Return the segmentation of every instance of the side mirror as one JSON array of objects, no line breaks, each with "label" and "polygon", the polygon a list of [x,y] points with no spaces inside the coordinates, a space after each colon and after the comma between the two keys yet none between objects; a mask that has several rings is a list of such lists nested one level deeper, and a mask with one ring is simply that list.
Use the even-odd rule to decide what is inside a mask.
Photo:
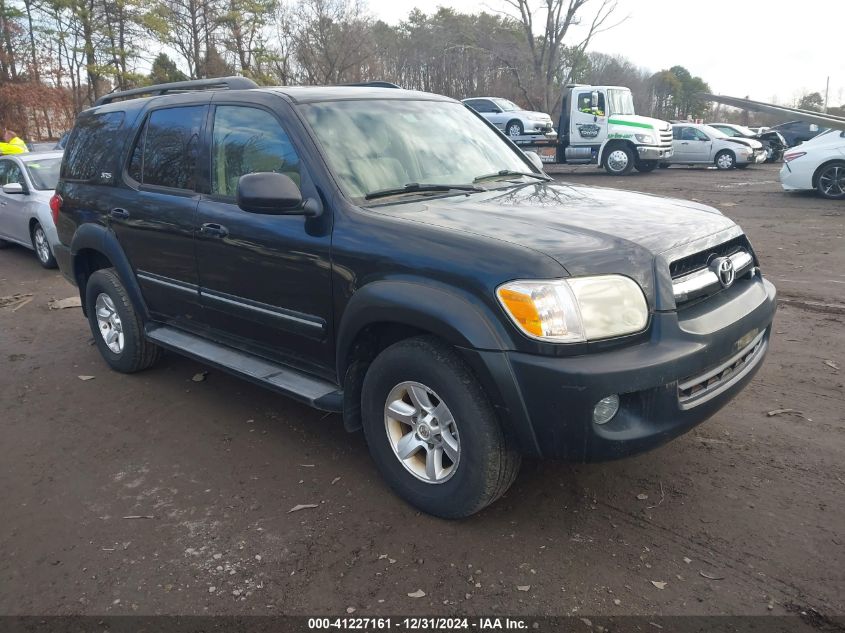
[{"label": "side mirror", "polygon": [[591,109],[597,109],[599,104],[599,95],[598,91],[592,91],[591,96]]},{"label": "side mirror", "polygon": [[237,204],[242,210],[253,213],[272,215],[303,215],[311,217],[319,215],[321,211],[320,205],[311,200],[303,201],[301,191],[294,181],[287,175],[273,172],[258,172],[241,176],[238,180],[236,198]]},{"label": "side mirror", "polygon": [[2,186],[3,193],[10,194],[19,194],[19,195],[27,193],[24,187],[21,183],[9,183]]},{"label": "side mirror", "polygon": [[497,114],[502,112],[502,110],[498,108],[495,107],[490,110],[491,113],[495,113]]},{"label": "side mirror", "polygon": [[535,167],[542,172],[544,169],[544,165],[540,156],[536,152],[532,151],[526,151],[525,154],[532,164]]}]

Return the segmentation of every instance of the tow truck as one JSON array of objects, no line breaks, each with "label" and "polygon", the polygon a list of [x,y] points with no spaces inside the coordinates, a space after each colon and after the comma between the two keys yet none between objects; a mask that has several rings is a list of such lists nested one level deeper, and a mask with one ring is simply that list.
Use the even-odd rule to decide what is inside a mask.
[{"label": "tow truck", "polygon": [[626,175],[634,169],[641,172],[651,172],[660,162],[673,155],[671,123],[657,119],[636,115],[630,89],[619,86],[597,86],[582,84],[568,84],[563,89],[561,112],[557,131],[543,135],[517,137],[512,140],[524,150],[536,152],[544,164],[594,164],[605,169],[611,175]]}]

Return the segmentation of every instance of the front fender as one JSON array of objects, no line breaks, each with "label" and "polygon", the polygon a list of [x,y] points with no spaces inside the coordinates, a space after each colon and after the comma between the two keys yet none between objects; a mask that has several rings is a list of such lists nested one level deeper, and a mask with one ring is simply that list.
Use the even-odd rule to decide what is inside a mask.
[{"label": "front fender", "polygon": [[146,321],[149,317],[149,313],[141,291],[127,257],[113,232],[103,225],[91,223],[85,223],[78,228],[71,242],[71,254],[74,278],[79,288],[82,305],[85,313],[85,287],[86,275],[93,271],[86,270],[86,265],[79,253],[85,250],[92,250],[106,257],[117,273],[137,313]]},{"label": "front fender", "polygon": [[344,310],[337,336],[337,359],[338,375],[343,376],[347,368],[349,353],[357,335],[367,326],[378,323],[396,323],[418,328],[436,335],[453,346],[481,350],[500,350],[507,349],[508,334],[500,321],[485,305],[469,296],[452,289],[417,280],[382,280],[369,283],[355,292]]}]

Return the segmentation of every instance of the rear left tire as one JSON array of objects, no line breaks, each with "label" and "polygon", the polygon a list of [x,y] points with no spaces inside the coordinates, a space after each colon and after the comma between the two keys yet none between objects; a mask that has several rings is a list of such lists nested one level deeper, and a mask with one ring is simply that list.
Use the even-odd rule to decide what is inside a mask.
[{"label": "rear left tire", "polygon": [[135,310],[123,285],[114,268],[96,270],[88,280],[85,291],[86,311],[95,343],[104,359],[112,369],[124,373],[133,373],[151,367],[160,357],[161,349],[147,340],[144,335],[142,320]]},{"label": "rear left tire", "polygon": [[469,516],[497,500],[510,486],[518,473],[521,457],[503,430],[488,397],[455,350],[435,337],[422,336],[401,341],[382,351],[371,364],[364,379],[362,394],[363,427],[369,450],[382,476],[398,495],[412,505],[430,514],[451,519]]}]

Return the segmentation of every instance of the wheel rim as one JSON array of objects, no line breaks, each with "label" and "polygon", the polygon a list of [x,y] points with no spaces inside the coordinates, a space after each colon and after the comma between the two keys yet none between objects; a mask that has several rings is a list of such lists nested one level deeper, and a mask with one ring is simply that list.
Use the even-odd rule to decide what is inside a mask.
[{"label": "wheel rim", "polygon": [[730,168],[733,164],[733,160],[730,154],[723,154],[718,157],[717,163],[720,168],[726,169]]},{"label": "wheel rim", "polygon": [[50,259],[50,251],[46,236],[41,226],[37,226],[34,232],[34,238],[36,251],[40,260],[45,263]]},{"label": "wheel rim", "polygon": [[608,155],[607,163],[611,170],[616,172],[623,171],[628,166],[629,158],[627,152],[620,150],[614,150]]},{"label": "wheel rim", "polygon": [[520,136],[521,134],[521,130],[519,124],[513,124],[508,128],[508,132],[510,136]]},{"label": "wheel rim", "polygon": [[398,384],[391,390],[386,400],[384,412],[386,433],[392,450],[405,469],[418,479],[428,484],[440,484],[449,480],[457,470],[461,453],[460,440],[455,420],[446,404],[432,389],[418,382],[406,381]]},{"label": "wheel rim", "polygon": [[845,195],[845,168],[838,166],[832,166],[823,171],[819,178],[819,187],[826,196],[837,197]]},{"label": "wheel rim", "polygon": [[104,293],[100,293],[97,298],[95,304],[95,309],[96,317],[100,333],[108,348],[113,352],[117,354],[122,352],[124,345],[124,335],[122,329],[122,323],[110,296]]}]

